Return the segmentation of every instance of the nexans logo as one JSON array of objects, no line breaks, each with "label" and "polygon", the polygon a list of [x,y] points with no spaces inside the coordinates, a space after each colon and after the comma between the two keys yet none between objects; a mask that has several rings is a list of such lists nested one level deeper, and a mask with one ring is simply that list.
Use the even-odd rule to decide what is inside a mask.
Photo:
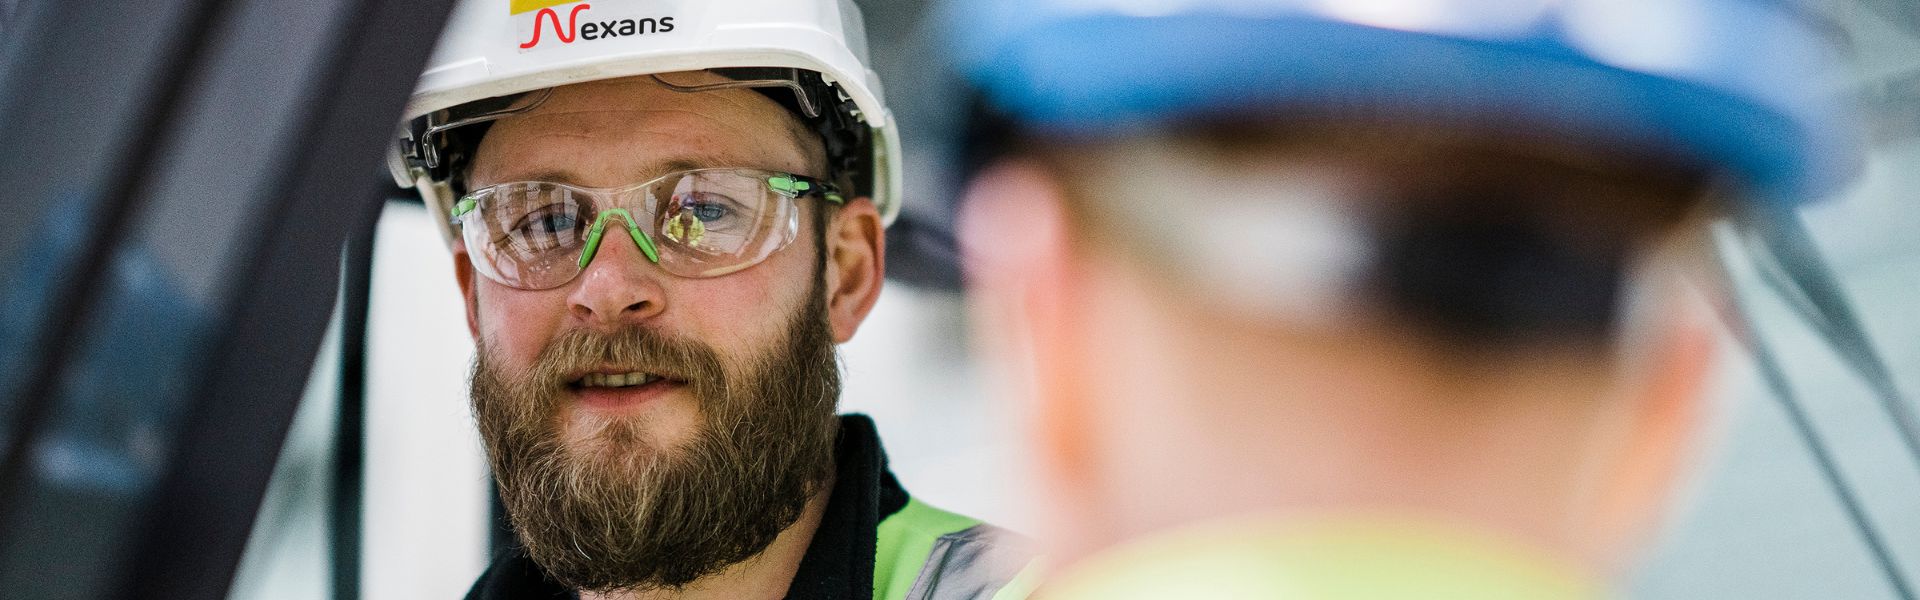
[{"label": "nexans logo", "polygon": [[528,51],[544,45],[569,44],[583,40],[589,41],[620,37],[673,32],[675,28],[674,17],[669,15],[646,16],[637,3],[618,0],[601,0],[594,2],[571,2],[551,0],[510,0],[520,50]]}]

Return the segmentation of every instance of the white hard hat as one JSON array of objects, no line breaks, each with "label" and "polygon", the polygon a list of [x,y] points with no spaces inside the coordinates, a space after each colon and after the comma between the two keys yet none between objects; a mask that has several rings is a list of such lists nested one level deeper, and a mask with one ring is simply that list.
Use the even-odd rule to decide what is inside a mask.
[{"label": "white hard hat", "polygon": [[[460,0],[406,110],[399,138],[389,153],[389,166],[398,185],[418,188],[429,209],[447,215],[455,199],[456,173],[449,167],[456,157],[442,156],[450,129],[499,117],[507,104],[485,102],[576,83],[631,76],[711,69],[729,77],[761,80],[751,87],[790,87],[800,111],[819,114],[800,116],[824,136],[838,175],[853,175],[855,192],[870,195],[887,224],[898,214],[902,183],[898,166],[899,142],[877,75],[868,67],[862,14],[852,0]],[[457,237],[445,219],[436,219],[449,245]],[[827,127],[836,127],[848,136],[835,136]]]}]

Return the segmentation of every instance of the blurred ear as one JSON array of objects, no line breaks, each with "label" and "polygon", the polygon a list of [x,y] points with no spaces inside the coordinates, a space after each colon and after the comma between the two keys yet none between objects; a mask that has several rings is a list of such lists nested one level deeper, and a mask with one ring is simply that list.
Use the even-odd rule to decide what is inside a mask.
[{"label": "blurred ear", "polygon": [[1587,522],[1602,558],[1619,569],[1632,566],[1627,563],[1673,510],[1687,479],[1695,474],[1693,462],[1710,417],[1707,385],[1717,354],[1716,335],[1703,307],[1678,298],[1664,298],[1666,306],[1679,308],[1656,321],[1657,326],[1628,341],[1645,350],[1627,361],[1627,380],[1632,386],[1627,398],[1629,411],[1620,456],[1603,479],[1593,515]]},{"label": "blurred ear", "polygon": [[467,322],[472,339],[477,343],[480,338],[477,313],[477,295],[475,278],[476,272],[470,260],[470,256],[463,242],[455,242],[452,252],[455,276],[463,298]]},{"label": "blurred ear", "polygon": [[1064,195],[1056,179],[1037,165],[1012,161],[995,165],[982,172],[962,199],[958,230],[979,345],[1015,380],[1025,384],[1029,401],[1022,407],[1042,455],[1037,466],[1041,477],[1064,484],[1056,490],[1090,490],[1095,468],[1091,460],[1092,441],[1081,350],[1083,338],[1073,318],[1081,293],[1070,244]]},{"label": "blurred ear", "polygon": [[883,284],[885,261],[885,238],[882,218],[870,198],[862,197],[852,200],[839,208],[829,222],[825,240],[828,256],[825,273],[826,304],[830,326],[836,342],[844,343],[850,340],[876,303]]}]

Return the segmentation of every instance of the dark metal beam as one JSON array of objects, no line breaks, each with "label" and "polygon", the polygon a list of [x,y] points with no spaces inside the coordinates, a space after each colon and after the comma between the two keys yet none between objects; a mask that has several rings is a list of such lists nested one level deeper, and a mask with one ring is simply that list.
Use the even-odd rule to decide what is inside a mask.
[{"label": "dark metal beam", "polygon": [[376,176],[400,110],[451,6],[451,0],[184,0],[158,3],[64,0],[29,3],[7,22],[6,62],[0,68],[0,179],[0,209],[28,227],[0,228],[0,270],[8,312],[0,321],[0,586],[9,598],[224,598],[311,368],[335,293],[341,245],[352,231],[368,231],[386,195]]},{"label": "dark metal beam", "polygon": [[[329,518],[330,564],[333,597],[337,600],[358,600],[361,596],[360,583],[366,437],[366,349],[375,235],[373,228],[366,228],[354,233],[347,243],[342,279],[341,356]],[[396,192],[390,190],[382,196],[392,197]]]},{"label": "dark metal beam", "polygon": [[[343,20],[322,67],[311,74],[306,119],[278,144],[272,156],[283,157],[265,211],[274,217],[256,224],[251,247],[260,250],[237,263],[225,335],[209,354],[208,371],[220,375],[203,379],[170,472],[162,484],[131,562],[142,568],[129,570],[120,597],[223,599],[295,407],[292,402],[261,402],[261,398],[298,398],[327,319],[340,245],[353,233],[370,231],[388,194],[375,178],[403,106],[451,7],[451,0],[360,0],[346,3]],[[177,548],[194,541],[211,541],[202,552],[182,553]],[[278,368],[261,368],[261,357],[307,357],[275,363]]]}]

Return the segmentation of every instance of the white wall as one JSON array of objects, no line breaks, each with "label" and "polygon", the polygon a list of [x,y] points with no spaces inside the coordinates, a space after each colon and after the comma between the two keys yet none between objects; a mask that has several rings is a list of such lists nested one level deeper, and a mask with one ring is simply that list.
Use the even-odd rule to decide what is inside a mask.
[{"label": "white wall", "polygon": [[391,204],[378,225],[367,332],[366,457],[362,569],[365,600],[404,600],[461,597],[486,564],[488,506],[485,459],[468,407],[465,383],[473,352],[450,260],[424,208],[416,204]]}]

